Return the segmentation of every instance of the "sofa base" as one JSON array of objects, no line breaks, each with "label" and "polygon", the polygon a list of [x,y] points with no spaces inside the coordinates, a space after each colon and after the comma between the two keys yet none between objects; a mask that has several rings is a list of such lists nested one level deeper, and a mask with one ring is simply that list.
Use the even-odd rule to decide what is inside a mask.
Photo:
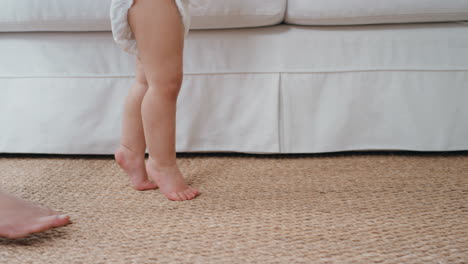
[{"label": "sofa base", "polygon": [[[435,73],[431,72],[360,72],[341,75],[331,74],[291,74],[287,73],[267,74],[187,75],[179,98],[177,117],[177,152],[223,152],[228,151],[254,153],[309,153],[360,150],[383,150],[451,151],[468,149],[468,106],[464,103],[468,95],[468,72]],[[0,152],[13,153],[93,154],[112,154],[118,145],[121,127],[121,115],[124,99],[133,78],[121,78],[1,79],[0,117],[2,126],[0,140]]]}]

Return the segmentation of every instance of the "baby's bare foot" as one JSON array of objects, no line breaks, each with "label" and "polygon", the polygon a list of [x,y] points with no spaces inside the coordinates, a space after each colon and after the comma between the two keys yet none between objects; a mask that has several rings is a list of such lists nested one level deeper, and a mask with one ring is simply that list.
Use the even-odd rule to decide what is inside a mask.
[{"label": "baby's bare foot", "polygon": [[12,239],[22,238],[34,233],[41,232],[54,228],[65,225],[69,223],[69,217],[65,215],[61,215],[54,211],[40,207],[28,202],[0,192],[0,237],[4,237]]},{"label": "baby's bare foot", "polygon": [[148,176],[154,180],[157,184],[161,192],[169,199],[175,201],[181,201],[194,199],[199,193],[197,189],[187,185],[182,174],[177,166],[165,167],[158,166],[151,156],[147,161],[146,165]]},{"label": "baby's bare foot", "polygon": [[138,155],[125,146],[121,145],[115,154],[115,159],[122,169],[126,172],[129,177],[131,182],[134,189],[141,191],[149,190],[158,188],[157,184],[156,184],[148,179],[147,174],[145,167],[145,159],[144,155]]}]

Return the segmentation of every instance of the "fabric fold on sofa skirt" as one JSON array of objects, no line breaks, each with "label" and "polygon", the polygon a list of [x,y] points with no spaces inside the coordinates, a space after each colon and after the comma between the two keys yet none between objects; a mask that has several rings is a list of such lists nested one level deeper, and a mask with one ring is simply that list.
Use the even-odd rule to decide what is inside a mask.
[{"label": "fabric fold on sofa skirt", "polygon": [[[186,52],[185,78],[178,103],[177,122],[177,152],[192,152],[309,153],[360,150],[391,150],[448,151],[468,149],[468,88],[468,25],[452,23],[435,26],[402,26],[344,27],[326,30],[318,28],[279,26],[275,28],[234,30],[195,31],[188,36]],[[118,145],[121,129],[121,115],[125,97],[133,81],[134,59],[114,46],[110,32],[93,33],[0,33],[0,56],[4,63],[0,63],[0,152],[11,153],[89,154],[112,154]],[[23,53],[11,53],[20,47]]]},{"label": "fabric fold on sofa skirt", "polygon": [[[447,151],[468,149],[468,126],[466,120],[468,110],[466,106],[468,71],[438,73],[428,72],[363,72],[340,75],[326,73],[318,74],[263,74],[187,75],[179,98],[177,117],[177,152],[229,151],[255,153],[308,153],[359,150],[390,150]],[[133,79],[128,78],[59,78],[1,79],[0,115],[1,119],[0,151],[10,153],[100,154],[111,154],[117,146],[121,128],[121,114],[125,97]]]}]

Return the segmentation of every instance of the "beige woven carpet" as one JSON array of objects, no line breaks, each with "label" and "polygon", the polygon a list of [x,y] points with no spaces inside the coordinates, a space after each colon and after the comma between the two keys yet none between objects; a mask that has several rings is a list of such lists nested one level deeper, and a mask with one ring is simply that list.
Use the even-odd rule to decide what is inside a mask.
[{"label": "beige woven carpet", "polygon": [[324,155],[270,156],[236,155],[179,155],[179,164],[191,183],[204,193],[198,198],[188,202],[170,202],[157,191],[137,192],[129,187],[126,177],[110,157],[94,157],[0,156],[0,183],[3,189],[24,198],[68,213],[74,222],[69,226],[16,241],[0,239],[0,263],[438,263],[468,263],[468,153],[448,154],[366,153]]}]

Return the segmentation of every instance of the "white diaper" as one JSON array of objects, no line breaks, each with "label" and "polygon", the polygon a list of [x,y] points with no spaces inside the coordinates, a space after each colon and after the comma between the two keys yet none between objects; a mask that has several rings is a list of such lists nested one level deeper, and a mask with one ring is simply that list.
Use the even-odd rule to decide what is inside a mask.
[{"label": "white diaper", "polygon": [[[112,0],[110,14],[112,29],[113,36],[115,41],[119,47],[128,52],[136,55],[138,53],[137,48],[136,41],[133,33],[128,22],[128,11],[132,6],[134,4],[134,0]],[[185,37],[188,33],[190,28],[190,18],[189,5],[188,0],[175,0],[182,18],[183,23],[185,28]]]}]

